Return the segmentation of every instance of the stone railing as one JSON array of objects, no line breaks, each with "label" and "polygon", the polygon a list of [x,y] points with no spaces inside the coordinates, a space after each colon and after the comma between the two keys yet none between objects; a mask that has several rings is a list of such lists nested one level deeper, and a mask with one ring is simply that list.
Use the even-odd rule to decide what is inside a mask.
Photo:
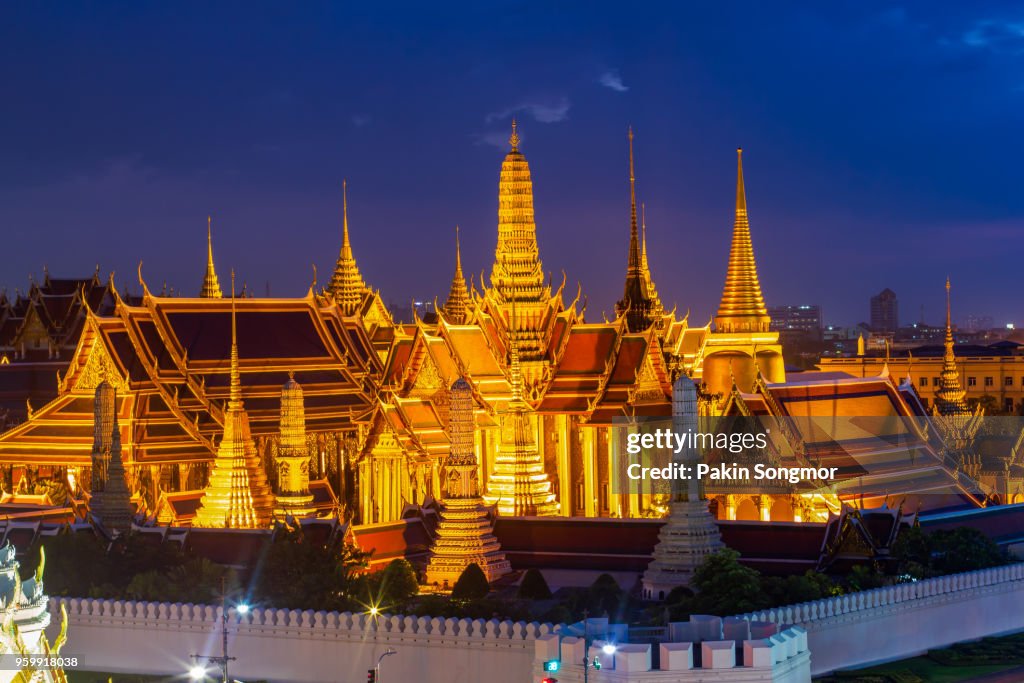
[{"label": "stone railing", "polygon": [[[231,672],[240,677],[293,683],[360,680],[388,646],[399,652],[384,663],[389,680],[418,680],[426,683],[486,680],[490,683],[520,683],[531,676],[535,640],[555,631],[552,624],[504,620],[465,619],[300,610],[254,608],[241,615],[231,608],[228,621],[230,655],[236,658]],[[64,604],[69,621],[67,652],[83,653],[85,669],[166,676],[183,674],[192,654],[218,654],[222,612],[220,606],[92,599],[52,598],[49,609],[56,614]]]},{"label": "stone railing", "polygon": [[1007,608],[1024,600],[1024,564],[1012,564],[999,567],[932,578],[744,614],[737,617],[753,622],[803,626],[808,632],[809,646],[812,653],[812,670],[816,674],[857,665],[906,657],[956,642],[1024,629],[1024,610]]},{"label": "stone railing", "polygon": [[[316,629],[335,632],[356,631],[361,635],[367,632],[449,636],[492,639],[531,640],[554,631],[554,625],[546,623],[503,620],[464,619],[382,614],[378,616],[362,613],[253,608],[243,615],[232,609],[228,613],[232,627],[242,629],[262,627],[301,631]],[[58,611],[62,601],[72,622],[83,617],[95,622],[105,620],[142,620],[146,623],[182,627],[188,624],[221,623],[221,606],[179,603],[144,602],[97,599],[50,598],[50,611]]]}]

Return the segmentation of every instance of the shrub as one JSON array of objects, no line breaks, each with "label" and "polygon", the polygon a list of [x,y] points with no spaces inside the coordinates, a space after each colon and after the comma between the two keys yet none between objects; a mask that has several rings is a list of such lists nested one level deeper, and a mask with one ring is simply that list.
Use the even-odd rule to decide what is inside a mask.
[{"label": "shrub", "polygon": [[467,566],[458,579],[452,591],[451,598],[458,600],[478,600],[486,597],[490,590],[490,586],[486,576],[478,564],[472,563]]},{"label": "shrub", "polygon": [[551,591],[542,573],[537,568],[531,568],[525,573],[518,589],[517,596],[522,599],[537,600],[543,600],[550,599],[552,595]]}]

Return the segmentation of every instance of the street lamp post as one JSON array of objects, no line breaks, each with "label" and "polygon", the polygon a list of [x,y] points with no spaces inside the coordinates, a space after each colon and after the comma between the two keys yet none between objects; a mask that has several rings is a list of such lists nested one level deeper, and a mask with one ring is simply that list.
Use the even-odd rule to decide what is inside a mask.
[{"label": "street lamp post", "polygon": [[380,672],[380,666],[383,659],[388,656],[396,654],[396,650],[390,647],[388,647],[385,652],[380,655],[375,666],[375,677],[376,683],[381,683]]},{"label": "street lamp post", "polygon": [[[228,637],[229,633],[226,583],[222,578],[222,590],[221,637],[222,651],[220,655],[209,655],[193,654],[191,658],[198,662],[203,661],[217,665],[221,672],[221,683],[230,683],[228,667],[229,663],[237,658],[228,655]],[[190,670],[190,676],[195,680],[202,680],[206,674],[206,668],[198,664]],[[249,606],[244,603],[239,603],[236,607],[238,614],[246,614]]]}]

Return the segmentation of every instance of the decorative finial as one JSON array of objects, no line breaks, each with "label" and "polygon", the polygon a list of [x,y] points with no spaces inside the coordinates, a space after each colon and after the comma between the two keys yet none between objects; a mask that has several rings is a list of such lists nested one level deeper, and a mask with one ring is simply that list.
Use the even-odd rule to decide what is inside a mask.
[{"label": "decorative finial", "polygon": [[518,151],[518,146],[520,142],[520,138],[517,132],[517,122],[514,116],[512,119],[512,130],[511,135],[509,139],[509,144],[511,145],[512,151]]},{"label": "decorative finial", "polygon": [[240,400],[240,382],[239,359],[237,343],[237,337],[235,281],[235,273],[233,269],[231,271],[231,339],[230,362],[230,407],[238,407]]}]

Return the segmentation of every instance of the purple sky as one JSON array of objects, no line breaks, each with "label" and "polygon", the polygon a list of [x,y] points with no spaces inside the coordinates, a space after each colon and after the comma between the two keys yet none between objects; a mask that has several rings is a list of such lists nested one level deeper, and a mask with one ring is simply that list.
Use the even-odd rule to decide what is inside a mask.
[{"label": "purple sky", "polygon": [[341,180],[347,176],[353,245],[366,280],[394,302],[445,294],[452,273],[454,226],[461,223],[466,271],[490,270],[496,234],[497,179],[511,115],[516,114],[534,178],[539,240],[545,269],[582,282],[594,320],[621,295],[628,243],[627,124],[635,127],[638,195],[648,206],[650,259],[661,296],[703,324],[716,306],[724,276],[732,218],[736,146],[743,145],[748,201],[762,283],[768,304],[821,303],[830,323],[853,323],[868,318],[868,297],[887,286],[898,292],[902,320],[941,320],[945,275],[953,277],[955,314],[992,314],[998,323],[1024,321],[1020,284],[1024,196],[1019,189],[1024,61],[1024,12],[1010,4],[944,2],[906,4],[828,3],[813,7],[768,3],[639,4],[461,3],[441,9],[417,4],[343,9],[340,3],[266,4],[251,3],[7,4],[0,11],[0,231],[0,285],[24,289],[30,275],[86,276],[97,263],[137,290],[134,271],[141,258],[149,285],[198,290],[203,269],[205,216],[213,213],[216,257],[223,280],[231,266],[259,293],[304,294],[315,262],[325,283],[340,244]]}]

